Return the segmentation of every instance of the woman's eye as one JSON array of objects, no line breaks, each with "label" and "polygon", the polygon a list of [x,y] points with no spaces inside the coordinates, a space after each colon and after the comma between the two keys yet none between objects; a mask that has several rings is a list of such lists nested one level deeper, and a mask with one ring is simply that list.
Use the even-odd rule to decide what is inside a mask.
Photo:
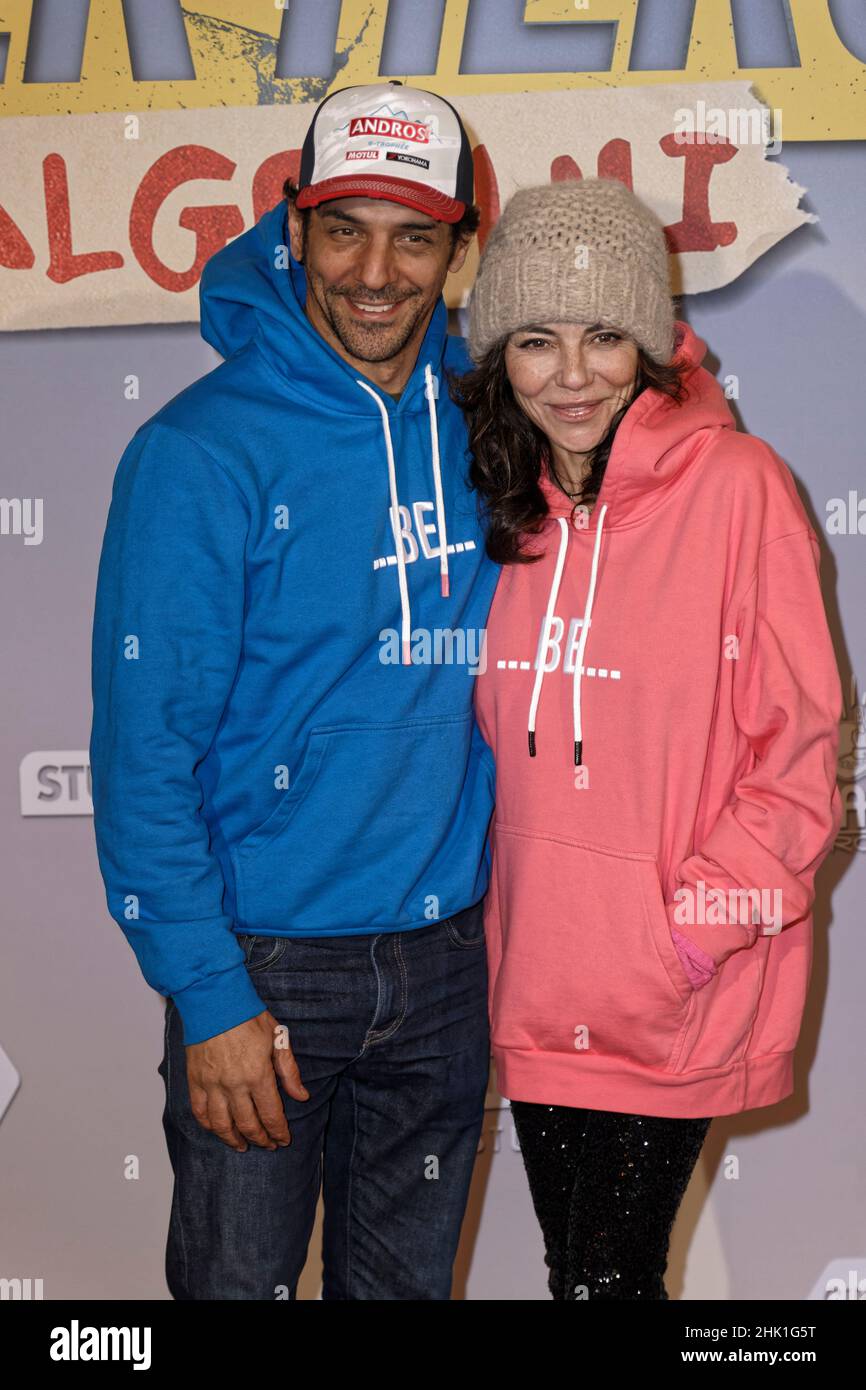
[{"label": "woman's eye", "polygon": [[597,341],[607,340],[609,342],[618,342],[622,340],[621,335],[614,332],[604,332],[597,335]]},{"label": "woman's eye", "polygon": [[518,345],[521,349],[536,346],[534,345],[548,346],[548,340],[541,338],[536,338],[523,341]]}]

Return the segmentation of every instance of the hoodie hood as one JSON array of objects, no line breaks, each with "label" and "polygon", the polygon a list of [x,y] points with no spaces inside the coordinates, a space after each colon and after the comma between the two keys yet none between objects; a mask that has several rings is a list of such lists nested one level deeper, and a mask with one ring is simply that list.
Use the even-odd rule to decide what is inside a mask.
[{"label": "hoodie hood", "polygon": [[[598,586],[603,534],[636,526],[649,518],[690,467],[700,459],[721,428],[736,431],[735,421],[717,381],[702,365],[708,347],[684,321],[676,321],[674,359],[684,366],[683,379],[685,394],[679,403],[653,388],[645,391],[627,412],[617,432],[593,512],[594,528],[588,583],[573,674],[573,754],[575,766],[582,766],[584,722],[582,711],[584,660]],[[570,518],[573,503],[549,477],[545,455],[539,482],[552,518],[539,534],[542,550],[546,545],[550,523],[558,528],[558,552],[547,594],[542,630],[542,645],[546,647],[555,615],[570,544],[576,543]],[[538,662],[527,715],[528,755],[536,756],[536,729],[546,664]]]},{"label": "hoodie hood", "polygon": [[[717,379],[702,366],[708,346],[685,321],[676,321],[674,359],[683,369],[683,384],[686,394],[679,404],[659,391],[647,388],[627,412],[617,431],[594,512],[605,510],[604,528],[609,530],[642,522],[663,501],[664,492],[679,480],[683,471],[698,459],[719,429],[736,430],[736,422]],[[546,457],[539,482],[552,516],[568,518],[573,505],[547,473]]]},{"label": "hoodie hood", "polygon": [[441,375],[446,366],[464,372],[471,364],[462,341],[447,334],[447,310],[441,294],[429,320],[413,371],[398,401],[341,357],[315,328],[305,313],[307,287],[304,267],[290,252],[286,207],[282,201],[207,262],[200,281],[201,332],[206,341],[227,358],[251,348],[261,353],[279,377],[285,393],[305,406],[328,414],[378,418],[382,434],[382,467],[387,469],[390,523],[395,547],[395,571],[401,599],[401,658],[409,665],[412,624],[404,542],[400,527],[401,509],[392,422],[404,415],[425,413],[429,421],[430,465],[440,547],[440,589],[446,599],[450,591],[446,513],[442,483],[437,408]]}]

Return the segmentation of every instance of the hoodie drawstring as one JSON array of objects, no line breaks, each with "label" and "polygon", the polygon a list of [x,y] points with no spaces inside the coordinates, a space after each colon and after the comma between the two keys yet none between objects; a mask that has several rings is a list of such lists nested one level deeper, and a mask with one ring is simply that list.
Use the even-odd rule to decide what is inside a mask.
[{"label": "hoodie drawstring", "polygon": [[561,534],[557,559],[549,593],[540,643],[536,673],[529,713],[528,728],[529,752],[531,757],[536,755],[535,737],[536,717],[545,670],[548,634],[554,613],[563,570],[568,542],[568,524],[564,518],[558,518]]},{"label": "hoodie drawstring", "polygon": [[595,593],[603,523],[607,507],[603,504],[600,509],[596,530],[587,600],[575,662],[575,669],[573,679],[573,717],[574,739],[574,766],[581,766],[582,758],[581,683],[583,670],[584,653],[590,625]]},{"label": "hoodie drawstring", "polygon": [[[589,586],[573,673],[573,706],[574,766],[582,766],[582,734],[581,691],[584,657],[596,588],[603,523],[607,508],[606,504],[601,506],[596,527]],[[528,720],[529,756],[536,756],[536,720],[546,663],[548,637],[555,610],[564,567],[569,537],[569,521],[559,516],[558,521],[561,531],[558,555],[550,588],[539,651],[539,655]]]},{"label": "hoodie drawstring", "polygon": [[438,378],[433,376],[429,361],[425,367],[425,392],[429,408],[431,443],[438,532],[440,540],[440,571],[441,593],[443,597],[449,597],[449,580],[444,502],[441,477],[438,435],[438,425],[435,402],[438,398]]},{"label": "hoodie drawstring", "polygon": [[[411,665],[411,614],[406,572],[406,564],[402,538],[394,454],[387,407],[378,393],[362,380],[356,379],[357,384],[371,395],[379,408],[386,447],[389,483],[391,527],[395,545],[401,606],[401,663]],[[435,402],[438,397],[438,378],[434,378],[429,361],[425,366],[425,395],[428,400],[437,523],[440,540],[440,560],[441,592],[444,597],[449,596],[449,583],[444,503],[441,476],[438,435],[438,425]]]}]

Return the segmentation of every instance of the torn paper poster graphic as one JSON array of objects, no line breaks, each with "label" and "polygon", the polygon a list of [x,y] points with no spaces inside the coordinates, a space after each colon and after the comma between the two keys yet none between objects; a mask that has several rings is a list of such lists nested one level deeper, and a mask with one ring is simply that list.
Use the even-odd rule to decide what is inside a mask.
[{"label": "torn paper poster graphic", "polygon": [[[11,118],[0,121],[0,329],[15,329],[189,321],[198,319],[198,282],[204,261],[280,201],[284,179],[298,177],[300,149],[316,103],[293,105]],[[459,275],[449,275],[444,292],[450,308],[465,302],[483,245],[504,204],[516,187],[595,176],[623,179],[656,212],[667,230],[672,292],[678,296],[715,289],[733,281],[762,254],[800,226],[818,220],[798,206],[805,190],[787,178],[787,170],[768,154],[783,136],[780,113],[768,113],[746,81],[710,84],[465,95],[456,99],[475,153],[475,197],[484,214],[479,236]]]}]

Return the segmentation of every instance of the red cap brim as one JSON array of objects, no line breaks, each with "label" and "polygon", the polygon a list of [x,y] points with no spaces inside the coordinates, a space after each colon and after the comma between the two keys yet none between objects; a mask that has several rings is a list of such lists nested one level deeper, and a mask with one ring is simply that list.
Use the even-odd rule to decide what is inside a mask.
[{"label": "red cap brim", "polygon": [[466,210],[466,204],[425,185],[402,179],[384,176],[360,174],[334,177],[307,186],[300,191],[296,199],[296,207],[303,208],[315,206],[324,201],[340,197],[358,196],[384,199],[396,202],[447,223],[454,223],[460,220]]}]

